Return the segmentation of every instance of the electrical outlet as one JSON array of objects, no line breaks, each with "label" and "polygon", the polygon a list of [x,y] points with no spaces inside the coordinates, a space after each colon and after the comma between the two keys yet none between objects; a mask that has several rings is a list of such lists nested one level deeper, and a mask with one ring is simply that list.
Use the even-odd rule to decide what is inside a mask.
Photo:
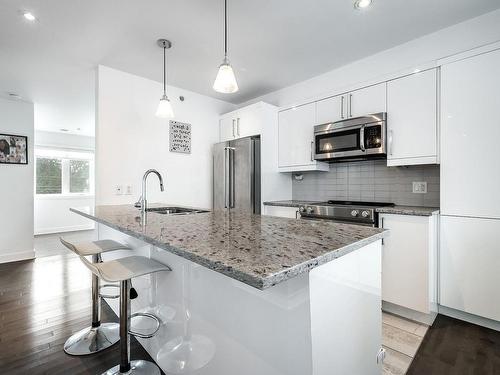
[{"label": "electrical outlet", "polygon": [[123,186],[121,185],[116,185],[115,188],[115,195],[123,195]]},{"label": "electrical outlet", "polygon": [[415,193],[419,194],[423,194],[427,193],[427,182],[413,182],[413,188],[412,192]]},{"label": "electrical outlet", "polygon": [[133,194],[132,185],[127,185],[126,187],[125,194],[127,195],[131,195]]}]

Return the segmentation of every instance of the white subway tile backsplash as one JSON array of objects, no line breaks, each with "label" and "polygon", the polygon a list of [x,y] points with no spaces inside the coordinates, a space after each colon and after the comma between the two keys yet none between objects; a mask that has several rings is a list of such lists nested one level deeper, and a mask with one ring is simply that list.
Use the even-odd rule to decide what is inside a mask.
[{"label": "white subway tile backsplash", "polygon": [[[305,172],[303,181],[292,180],[292,193],[293,199],[303,200],[324,201],[331,199],[340,199],[378,201],[390,202],[401,205],[428,206],[439,206],[439,166],[432,165],[401,167],[387,167],[385,161],[368,161],[331,164],[329,172]],[[426,181],[428,192],[424,194],[412,194],[412,181]]]}]

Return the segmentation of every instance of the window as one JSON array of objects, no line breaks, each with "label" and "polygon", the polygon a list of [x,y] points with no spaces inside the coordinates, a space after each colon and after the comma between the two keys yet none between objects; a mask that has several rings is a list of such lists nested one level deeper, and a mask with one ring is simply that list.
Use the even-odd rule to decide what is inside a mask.
[{"label": "window", "polygon": [[94,154],[89,152],[71,151],[57,149],[35,148],[36,167],[35,192],[39,195],[72,195],[93,194]]},{"label": "window", "polygon": [[36,183],[36,194],[62,194],[62,165],[61,160],[57,159],[47,158],[37,158],[36,163],[36,174],[37,178]]},{"label": "window", "polygon": [[90,177],[89,160],[69,160],[69,166],[70,172],[69,176],[70,180],[70,193],[88,193],[90,185]]}]

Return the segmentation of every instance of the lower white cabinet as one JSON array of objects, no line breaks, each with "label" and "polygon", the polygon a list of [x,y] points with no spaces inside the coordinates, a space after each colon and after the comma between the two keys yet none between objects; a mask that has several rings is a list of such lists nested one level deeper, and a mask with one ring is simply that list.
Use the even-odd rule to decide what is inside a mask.
[{"label": "lower white cabinet", "polygon": [[500,220],[450,216],[441,216],[440,233],[440,304],[447,307],[484,317],[500,321]]},{"label": "lower white cabinet", "polygon": [[428,314],[435,309],[437,286],[436,274],[437,268],[437,235],[438,215],[426,216],[419,216],[388,214],[381,214],[379,218],[379,226],[390,231],[389,236],[384,238],[382,252],[382,300],[393,304],[422,313]]},{"label": "lower white cabinet", "polygon": [[299,218],[300,216],[297,207],[274,206],[265,205],[264,206],[264,215],[288,218]]}]

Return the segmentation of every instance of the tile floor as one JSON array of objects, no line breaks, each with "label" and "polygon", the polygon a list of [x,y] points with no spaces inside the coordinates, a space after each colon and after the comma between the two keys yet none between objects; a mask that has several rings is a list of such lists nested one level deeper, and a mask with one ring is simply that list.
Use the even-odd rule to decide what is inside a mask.
[{"label": "tile floor", "polygon": [[398,316],[387,313],[383,313],[382,342],[383,346],[386,350],[386,356],[383,369],[383,375],[405,375],[429,327],[426,325],[411,321]]}]

